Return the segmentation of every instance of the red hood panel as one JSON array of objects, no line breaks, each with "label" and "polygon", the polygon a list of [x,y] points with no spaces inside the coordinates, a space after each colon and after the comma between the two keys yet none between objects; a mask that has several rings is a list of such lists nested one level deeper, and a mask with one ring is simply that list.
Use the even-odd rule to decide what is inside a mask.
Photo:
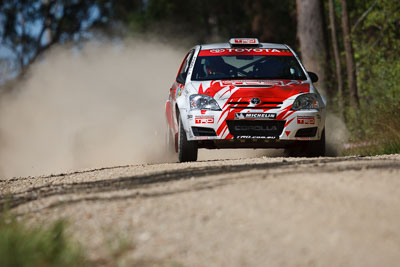
[{"label": "red hood panel", "polygon": [[310,85],[307,83],[302,83],[294,81],[212,81],[208,88],[205,85],[201,84],[199,89],[199,93],[203,93],[209,95],[213,97],[222,90],[226,90],[228,86],[229,87],[228,91],[220,96],[219,99],[236,98],[253,98],[253,97],[273,99],[282,101],[294,95],[302,93],[308,93],[310,90]]},{"label": "red hood panel", "polygon": [[290,96],[299,94],[301,92],[307,92],[308,90],[296,88],[289,88],[274,87],[270,88],[241,88],[235,92],[232,96],[232,97],[239,98],[251,98],[255,97],[262,98],[270,98],[275,99],[284,100],[290,97]]}]

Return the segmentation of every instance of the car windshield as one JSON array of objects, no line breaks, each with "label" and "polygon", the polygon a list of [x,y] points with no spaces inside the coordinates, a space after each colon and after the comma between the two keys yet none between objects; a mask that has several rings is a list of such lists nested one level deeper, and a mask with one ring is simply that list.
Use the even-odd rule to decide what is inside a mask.
[{"label": "car windshield", "polygon": [[289,56],[285,55],[224,55],[201,56],[201,54],[197,57],[192,76],[192,80],[200,81],[205,80],[211,80],[254,79],[277,79],[300,80],[306,80],[306,77],[296,58],[292,55]]}]

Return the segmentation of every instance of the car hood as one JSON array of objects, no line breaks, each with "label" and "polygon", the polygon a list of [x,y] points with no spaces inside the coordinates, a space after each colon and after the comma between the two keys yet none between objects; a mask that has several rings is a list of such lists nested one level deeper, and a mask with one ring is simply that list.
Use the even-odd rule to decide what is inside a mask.
[{"label": "car hood", "polygon": [[310,83],[303,81],[284,80],[264,81],[243,80],[227,81],[217,81],[195,81],[191,82],[194,93],[209,95],[217,100],[226,100],[228,99],[235,100],[239,99],[244,100],[256,97],[264,101],[283,101],[295,95],[310,92]]}]

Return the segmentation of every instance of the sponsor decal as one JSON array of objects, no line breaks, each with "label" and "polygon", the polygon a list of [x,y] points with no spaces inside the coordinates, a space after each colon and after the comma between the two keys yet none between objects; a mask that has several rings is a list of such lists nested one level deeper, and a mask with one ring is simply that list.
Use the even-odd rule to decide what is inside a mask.
[{"label": "sponsor decal", "polygon": [[199,54],[199,56],[213,56],[217,55],[221,56],[226,55],[275,55],[290,56],[294,55],[288,49],[284,49],[264,48],[231,48],[223,49],[225,48],[221,48],[219,49],[201,50]]},{"label": "sponsor decal", "polygon": [[275,136],[253,136],[244,135],[240,136],[237,136],[234,138],[239,139],[277,139],[277,137]]},{"label": "sponsor decal", "polygon": [[229,42],[229,43],[234,44],[259,44],[258,39],[254,38],[232,38]]},{"label": "sponsor decal", "polygon": [[196,116],[195,119],[195,124],[203,124],[214,123],[214,117],[212,116]]},{"label": "sponsor decal", "polygon": [[276,119],[276,114],[274,113],[235,113],[235,119]]},{"label": "sponsor decal", "polygon": [[313,117],[307,117],[303,116],[305,117],[301,116],[303,117],[298,116],[297,119],[297,124],[315,124],[315,118]]},{"label": "sponsor decal", "polygon": [[182,90],[179,86],[176,91],[176,98],[180,96],[181,96]]}]

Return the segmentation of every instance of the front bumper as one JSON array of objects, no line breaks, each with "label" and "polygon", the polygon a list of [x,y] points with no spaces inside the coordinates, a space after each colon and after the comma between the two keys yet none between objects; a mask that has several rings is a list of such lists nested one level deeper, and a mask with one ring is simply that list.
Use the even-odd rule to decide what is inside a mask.
[{"label": "front bumper", "polygon": [[[199,143],[209,143],[218,144],[216,141],[220,140],[219,145],[223,147],[226,143],[228,147],[242,144],[243,147],[278,147],[285,146],[285,143],[289,144],[293,141],[306,140],[319,140],[325,125],[325,110],[308,110],[294,111],[286,109],[280,110],[270,110],[266,111],[260,110],[243,110],[239,112],[234,110],[222,111],[196,110],[188,111],[185,120],[185,128],[188,140],[193,141],[203,141]],[[235,113],[240,113],[253,114],[249,116],[239,115]],[[215,142],[203,142],[207,140]]]}]

